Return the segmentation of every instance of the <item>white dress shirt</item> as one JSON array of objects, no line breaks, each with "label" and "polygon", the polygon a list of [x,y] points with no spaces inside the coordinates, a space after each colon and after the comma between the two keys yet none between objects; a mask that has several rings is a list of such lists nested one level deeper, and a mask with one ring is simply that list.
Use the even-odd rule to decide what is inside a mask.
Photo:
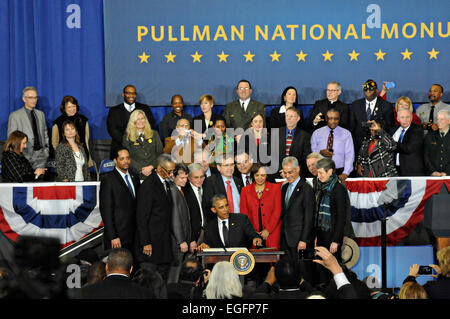
[{"label": "white dress shirt", "polygon": [[124,101],[124,105],[127,110],[127,111],[131,113],[135,108],[135,103],[134,103],[130,105],[125,102]]},{"label": "white dress shirt", "polygon": [[122,177],[126,185],[128,186],[125,176],[128,176],[128,179],[131,186],[133,190],[133,194],[134,193],[136,197],[137,195],[133,184],[133,180],[132,180],[131,176],[127,170],[127,173],[125,174],[120,170],[116,167],[115,169],[117,170]]},{"label": "white dress shirt", "polygon": [[[200,209],[201,215],[201,221],[203,228],[205,225],[205,224],[202,207],[202,201],[199,196],[198,189],[199,188],[193,185],[193,184],[189,182],[190,185],[194,193],[198,203]],[[200,188],[203,195],[203,191],[201,187]]]},{"label": "white dress shirt", "polygon": [[[400,136],[403,129],[405,129],[405,134],[404,132],[403,138],[410,126],[409,126],[406,128],[404,128],[400,126],[393,135],[393,138],[395,142],[399,142]],[[396,160],[395,158],[396,163],[395,164],[396,166],[400,166],[399,157],[399,153],[396,154]]]},{"label": "white dress shirt", "polygon": [[225,221],[229,232],[230,229],[229,224],[229,220],[227,219],[222,220],[218,217],[217,216],[219,230],[219,234],[222,241],[222,244],[223,242],[225,247],[225,242],[223,236],[223,222]]},{"label": "white dress shirt", "polygon": [[249,104],[250,100],[250,98],[248,98],[248,99],[244,101],[240,99],[239,100],[241,108],[243,103],[244,103],[244,110],[246,111],[247,108]]}]

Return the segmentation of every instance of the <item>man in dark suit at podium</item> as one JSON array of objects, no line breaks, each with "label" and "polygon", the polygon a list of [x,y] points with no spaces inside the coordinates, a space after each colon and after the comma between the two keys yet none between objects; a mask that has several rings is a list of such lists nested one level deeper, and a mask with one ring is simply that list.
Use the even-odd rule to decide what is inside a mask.
[{"label": "man in dark suit at podium", "polygon": [[107,130],[112,139],[110,154],[110,158],[113,159],[114,150],[118,147],[122,146],[122,139],[126,129],[131,113],[135,110],[140,110],[144,111],[152,129],[155,129],[155,121],[149,106],[135,101],[137,95],[136,88],[132,85],[126,85],[123,90],[122,95],[124,98],[124,102],[115,106],[110,108],[107,118]]},{"label": "man in dark suit at podium", "polygon": [[256,232],[247,216],[243,214],[230,213],[227,199],[225,195],[221,194],[213,195],[212,202],[212,211],[217,217],[210,220],[207,224],[205,232],[204,241],[198,248],[199,252],[206,248],[241,247],[261,246],[262,242],[262,237]]}]

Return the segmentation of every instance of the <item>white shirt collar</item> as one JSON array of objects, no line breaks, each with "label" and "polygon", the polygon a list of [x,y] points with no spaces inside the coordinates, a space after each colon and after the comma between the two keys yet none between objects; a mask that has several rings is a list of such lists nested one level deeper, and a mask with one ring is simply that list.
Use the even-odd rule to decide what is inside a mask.
[{"label": "white shirt collar", "polygon": [[279,113],[286,113],[286,106],[284,105],[283,104],[280,108]]},{"label": "white shirt collar", "polygon": [[126,109],[130,112],[132,112],[135,108],[135,103],[131,104],[131,105],[125,102],[124,101],[124,105]]}]

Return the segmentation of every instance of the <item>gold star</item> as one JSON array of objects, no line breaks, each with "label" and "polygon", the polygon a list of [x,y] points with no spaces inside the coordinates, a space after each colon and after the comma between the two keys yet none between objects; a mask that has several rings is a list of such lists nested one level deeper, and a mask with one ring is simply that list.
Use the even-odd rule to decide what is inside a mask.
[{"label": "gold star", "polygon": [[166,63],[172,62],[173,63],[174,63],[174,59],[176,56],[177,55],[173,55],[171,51],[170,51],[168,55],[163,55],[165,56],[167,60]]},{"label": "gold star", "polygon": [[357,61],[358,61],[358,57],[360,53],[355,52],[355,50],[354,50],[350,53],[347,54],[350,56],[350,61],[356,60]]},{"label": "gold star", "polygon": [[253,58],[255,55],[256,54],[251,54],[249,50],[248,53],[243,55],[246,59],[245,62],[249,62],[247,61],[253,62]]},{"label": "gold star", "polygon": [[190,55],[193,57],[193,63],[197,62],[201,63],[200,59],[203,55],[198,54],[198,51],[196,51],[194,55]]},{"label": "gold star", "polygon": [[303,53],[302,49],[299,54],[296,54],[296,55],[298,58],[298,62],[303,61],[305,62],[305,58],[308,54]]},{"label": "gold star", "polygon": [[272,53],[274,54],[270,54],[271,58],[272,58],[272,62],[276,61],[279,62],[279,58],[281,55],[282,54],[278,54],[276,50]]},{"label": "gold star", "polygon": [[144,51],[141,56],[140,54],[138,57],[140,58],[140,63],[148,63],[148,59],[150,56],[151,55],[147,55]]},{"label": "gold star", "polygon": [[386,53],[387,52],[382,52],[380,48],[379,51],[374,53],[377,57],[376,61],[381,60],[385,61],[384,60],[384,56]]},{"label": "gold star", "polygon": [[405,49],[405,51],[400,53],[403,55],[403,60],[407,59],[410,60],[411,60],[411,56],[413,53],[414,52],[409,52],[408,49]]},{"label": "gold star", "polygon": [[224,52],[223,50],[221,54],[217,55],[219,58],[220,59],[219,62],[227,62],[227,58],[229,55],[224,53]]},{"label": "gold star", "polygon": [[437,59],[437,55],[438,55],[440,51],[435,51],[434,47],[432,50],[433,51],[427,51],[427,52],[430,56],[430,60],[434,58],[435,59]]},{"label": "gold star", "polygon": [[331,58],[334,54],[329,52],[327,49],[326,53],[322,54],[324,57],[324,61],[328,61],[327,60],[331,62],[332,61]]}]

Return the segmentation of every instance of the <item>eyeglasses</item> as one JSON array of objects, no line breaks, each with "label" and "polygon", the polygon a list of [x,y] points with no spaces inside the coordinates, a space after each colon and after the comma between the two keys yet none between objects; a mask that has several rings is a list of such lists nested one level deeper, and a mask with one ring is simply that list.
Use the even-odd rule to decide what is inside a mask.
[{"label": "eyeglasses", "polygon": [[174,172],[174,170],[168,170],[162,166],[161,167],[168,175],[172,175]]},{"label": "eyeglasses", "polygon": [[229,164],[219,164],[223,167],[233,167],[236,165],[233,163]]},{"label": "eyeglasses", "polygon": [[135,92],[131,92],[127,91],[129,92],[125,91],[124,94],[127,95],[137,95],[137,93]]},{"label": "eyeglasses", "polygon": [[250,90],[250,88],[248,87],[241,87],[239,88],[238,89],[238,90],[245,91]]},{"label": "eyeglasses", "polygon": [[27,99],[37,100],[38,98],[38,96],[33,97],[35,96],[25,96],[26,100]]},{"label": "eyeglasses", "polygon": [[337,92],[340,90],[334,89],[328,89],[325,91],[330,92]]}]

